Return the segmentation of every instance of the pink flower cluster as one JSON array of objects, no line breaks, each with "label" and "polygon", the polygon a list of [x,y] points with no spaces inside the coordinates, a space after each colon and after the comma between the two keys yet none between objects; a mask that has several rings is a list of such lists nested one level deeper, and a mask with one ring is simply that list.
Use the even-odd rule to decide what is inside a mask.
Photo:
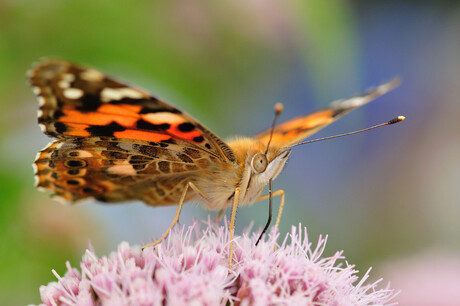
[{"label": "pink flower cluster", "polygon": [[81,272],[67,264],[68,271],[62,278],[53,271],[58,280],[40,288],[41,299],[44,305],[225,305],[229,304],[248,305],[388,305],[395,295],[390,288],[377,289],[378,282],[365,284],[368,273],[359,281],[353,266],[345,262],[341,251],[330,257],[321,257],[327,240],[320,237],[314,249],[308,239],[306,229],[294,227],[281,244],[277,245],[278,233],[272,231],[268,238],[255,245],[258,234],[247,231],[241,236],[235,238],[235,246],[233,268],[230,274],[228,268],[229,233],[226,226],[218,226],[209,221],[203,226],[196,222],[187,229],[176,227],[171,233],[168,239],[156,247],[142,250],[137,246],[131,247],[125,241],[120,244],[117,251],[98,259],[93,250],[87,250],[80,265]]}]

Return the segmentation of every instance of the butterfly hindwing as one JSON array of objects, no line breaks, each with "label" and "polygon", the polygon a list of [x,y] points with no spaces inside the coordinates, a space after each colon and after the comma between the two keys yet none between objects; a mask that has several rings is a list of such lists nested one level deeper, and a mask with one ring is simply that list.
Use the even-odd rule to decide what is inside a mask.
[{"label": "butterfly hindwing", "polygon": [[[285,122],[275,127],[271,143],[272,144],[279,147],[286,147],[296,143],[310,136],[342,116],[359,107],[368,103],[395,88],[400,82],[399,78],[396,78],[391,81],[371,89],[364,93],[353,97],[332,102],[327,109],[321,110],[308,115],[300,116]],[[267,143],[270,137],[270,130],[267,130],[255,136],[255,138]]]},{"label": "butterfly hindwing", "polygon": [[160,145],[145,141],[127,140],[120,142],[117,138],[103,137],[76,137],[71,139],[61,139],[53,142],[39,153],[35,162],[37,186],[43,188],[53,190],[57,196],[68,201],[75,201],[89,197],[93,197],[104,202],[120,202],[137,199],[142,200],[151,206],[176,204],[186,183],[209,165],[209,156],[201,151],[182,145]]}]

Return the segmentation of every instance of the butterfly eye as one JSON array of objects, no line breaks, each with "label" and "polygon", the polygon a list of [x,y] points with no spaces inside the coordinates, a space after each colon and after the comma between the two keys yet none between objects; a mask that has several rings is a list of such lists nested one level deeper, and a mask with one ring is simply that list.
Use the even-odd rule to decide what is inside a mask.
[{"label": "butterfly eye", "polygon": [[256,153],[252,159],[251,164],[252,169],[257,173],[261,173],[264,172],[267,167],[268,162],[266,157],[265,154],[261,153]]}]

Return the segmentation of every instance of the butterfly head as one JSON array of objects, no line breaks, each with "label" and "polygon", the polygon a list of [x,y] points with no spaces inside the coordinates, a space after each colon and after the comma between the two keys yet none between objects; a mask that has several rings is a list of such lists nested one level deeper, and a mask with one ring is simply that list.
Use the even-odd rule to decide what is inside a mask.
[{"label": "butterfly head", "polygon": [[237,162],[241,170],[241,175],[238,180],[243,193],[242,203],[252,203],[263,190],[268,183],[270,179],[275,179],[282,171],[290,155],[291,150],[287,150],[276,145],[271,145],[268,151],[266,151],[267,146],[267,142],[258,141],[252,138],[239,138],[229,142],[230,146],[235,153]]},{"label": "butterfly head", "polygon": [[275,179],[282,171],[290,155],[291,151],[272,147],[265,153],[265,145],[261,146],[259,150],[249,151],[246,157],[245,166],[248,175],[247,192],[247,201],[251,203],[251,200],[256,198],[265,187],[271,179]]},{"label": "butterfly head", "polygon": [[292,150],[283,150],[285,151],[273,152],[256,152],[251,158],[249,163],[251,170],[253,176],[260,176],[264,178],[268,183],[268,179],[277,177],[283,168]]}]

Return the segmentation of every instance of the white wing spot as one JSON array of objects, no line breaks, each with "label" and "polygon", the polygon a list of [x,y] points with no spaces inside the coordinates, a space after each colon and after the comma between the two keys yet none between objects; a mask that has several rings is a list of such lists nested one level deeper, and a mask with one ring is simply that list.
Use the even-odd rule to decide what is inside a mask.
[{"label": "white wing spot", "polygon": [[45,133],[46,131],[46,126],[45,125],[40,123],[41,124],[38,124],[42,132]]},{"label": "white wing spot", "polygon": [[39,87],[34,86],[33,89],[32,89],[35,95],[40,95],[41,93],[41,88]]},{"label": "white wing spot", "polygon": [[124,98],[128,98],[139,99],[144,97],[143,93],[137,90],[130,88],[126,87],[124,88],[104,88],[101,93],[101,100],[104,102],[108,102],[116,100],[120,100]]},{"label": "white wing spot", "polygon": [[63,205],[70,205],[72,202],[66,199],[59,195],[53,195],[53,200],[55,200]]},{"label": "white wing spot", "polygon": [[48,191],[46,189],[46,188],[40,186],[36,186],[37,190],[38,190],[42,192]]},{"label": "white wing spot", "polygon": [[45,97],[39,96],[37,98],[39,106],[41,107],[45,105],[46,101],[46,99],[44,98]]},{"label": "white wing spot", "polygon": [[354,108],[358,107],[367,103],[390,91],[400,84],[400,78],[397,77],[392,80],[388,82],[375,87],[368,90],[364,93],[360,95],[355,96],[348,99],[344,99],[336,101],[331,103],[331,108],[341,109]]},{"label": "white wing spot", "polygon": [[58,82],[58,86],[63,89],[69,88],[70,86],[70,82],[63,80],[62,80]]},{"label": "white wing spot", "polygon": [[[41,151],[36,154],[34,162],[36,162],[40,157],[42,152]],[[34,169],[36,169],[36,165],[34,163],[33,166],[35,166]]]},{"label": "white wing spot", "polygon": [[70,87],[70,83],[74,81],[75,79],[75,75],[68,73],[61,75],[61,81],[58,82],[58,86],[62,88],[63,89],[68,88]]},{"label": "white wing spot", "polygon": [[61,76],[62,80],[63,80],[70,83],[71,81],[72,83],[75,79],[75,75],[70,73],[66,73]]},{"label": "white wing spot", "polygon": [[137,173],[135,169],[130,165],[116,165],[118,166],[113,166],[108,168],[107,171],[108,172],[112,174],[123,175],[136,175]]},{"label": "white wing spot", "polygon": [[162,123],[177,124],[184,122],[184,118],[181,116],[173,113],[165,112],[160,112],[156,113],[150,113],[143,115],[142,116],[143,119],[149,122],[156,124]]},{"label": "white wing spot", "polygon": [[38,168],[36,164],[35,165],[35,161],[32,165],[34,172],[35,173],[39,172],[38,171]]},{"label": "white wing spot", "polygon": [[80,78],[86,81],[93,82],[98,82],[102,81],[105,77],[104,74],[96,70],[92,69],[88,69],[80,73]]},{"label": "white wing spot", "polygon": [[[34,186],[38,188],[42,188],[40,187],[39,186],[40,180],[38,176],[36,175],[34,177]],[[36,171],[34,172],[36,173]]]},{"label": "white wing spot", "polygon": [[78,157],[91,157],[94,155],[90,152],[85,150],[77,150],[75,151],[70,151],[72,152],[76,152]]},{"label": "white wing spot", "polygon": [[40,109],[38,109],[37,113],[38,117],[42,117],[43,115],[43,111]]},{"label": "white wing spot", "polygon": [[364,96],[360,97],[355,97],[345,100],[341,100],[331,103],[331,106],[334,107],[344,109],[352,108],[356,108],[360,106],[365,104],[372,100],[367,96]]},{"label": "white wing spot", "polygon": [[81,98],[84,94],[84,93],[81,89],[75,88],[68,88],[64,90],[63,93],[64,96],[69,99],[77,99]]}]

